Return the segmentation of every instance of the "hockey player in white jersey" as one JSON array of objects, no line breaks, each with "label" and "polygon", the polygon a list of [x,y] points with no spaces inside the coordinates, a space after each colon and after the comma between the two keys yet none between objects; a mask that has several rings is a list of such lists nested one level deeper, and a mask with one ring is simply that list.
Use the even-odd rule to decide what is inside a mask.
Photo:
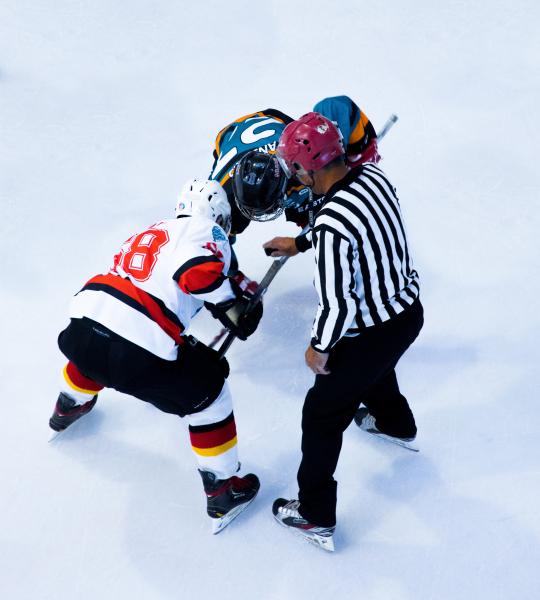
[{"label": "hockey player in white jersey", "polygon": [[213,532],[217,533],[253,500],[259,489],[259,480],[255,475],[235,476],[239,466],[235,423],[231,395],[226,381],[229,371],[228,363],[213,350],[184,333],[193,318],[203,305],[230,330],[243,341],[254,332],[262,315],[262,304],[258,303],[250,312],[244,312],[250,300],[233,279],[227,277],[231,253],[228,237],[231,219],[230,207],[224,192],[218,182],[193,180],[184,186],[176,207],[176,218],[158,222],[129,238],[116,255],[109,271],[91,278],[73,298],[70,309],[70,324],[59,336],[58,345],[69,361],[63,371],[62,388],[49,424],[54,431],[62,431],[94,407],[99,392],[106,386],[151,403],[162,411],[188,418],[190,438],[207,497],[207,511],[212,520]]}]

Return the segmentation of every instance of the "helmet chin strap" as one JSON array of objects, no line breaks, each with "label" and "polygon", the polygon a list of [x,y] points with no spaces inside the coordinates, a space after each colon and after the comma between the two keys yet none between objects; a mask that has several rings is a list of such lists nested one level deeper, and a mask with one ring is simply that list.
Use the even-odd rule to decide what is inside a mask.
[{"label": "helmet chin strap", "polygon": [[311,189],[312,188],[308,188],[309,193],[308,206],[308,217],[309,229],[311,230],[313,229],[315,220],[313,202],[313,193]]}]

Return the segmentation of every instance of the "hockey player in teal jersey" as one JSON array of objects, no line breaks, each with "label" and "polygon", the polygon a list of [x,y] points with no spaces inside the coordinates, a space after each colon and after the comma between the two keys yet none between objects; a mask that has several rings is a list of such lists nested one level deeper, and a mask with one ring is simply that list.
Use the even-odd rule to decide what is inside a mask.
[{"label": "hockey player in teal jersey", "polygon": [[[209,179],[218,180],[225,190],[232,208],[232,235],[240,233],[248,226],[250,220],[269,220],[278,216],[285,210],[287,219],[305,227],[307,223],[307,206],[310,195],[308,190],[295,179],[288,180],[274,157],[281,133],[292,118],[276,109],[268,109],[243,116],[223,128],[217,135],[214,152],[214,162]],[[323,99],[315,105],[313,110],[336,122],[346,141],[347,157],[352,166],[363,162],[377,162],[378,158],[375,129],[367,117],[348,96],[337,96]],[[242,171],[235,174],[235,169],[238,165]]]},{"label": "hockey player in teal jersey", "polygon": [[[239,209],[235,197],[233,186],[234,171],[237,164],[249,153],[257,152],[268,157],[275,154],[279,138],[286,125],[292,121],[291,117],[274,109],[267,109],[243,116],[223,128],[217,135],[213,154],[214,161],[209,178],[219,181],[226,193],[231,206],[232,218],[232,224],[231,235],[233,236],[244,231],[252,219]],[[273,177],[266,181],[270,195],[279,195],[280,199],[285,194],[287,182],[283,172],[279,171],[279,177]],[[264,162],[264,167],[269,163]]]}]

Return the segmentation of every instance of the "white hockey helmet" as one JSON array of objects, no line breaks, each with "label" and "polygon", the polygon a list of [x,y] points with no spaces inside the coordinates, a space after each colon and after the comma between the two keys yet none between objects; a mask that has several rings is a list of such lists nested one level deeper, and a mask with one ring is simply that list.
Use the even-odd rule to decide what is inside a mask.
[{"label": "white hockey helmet", "polygon": [[176,217],[198,215],[206,216],[215,222],[228,234],[231,228],[231,208],[225,192],[218,181],[209,180],[191,179],[182,187],[175,209],[175,213]]}]

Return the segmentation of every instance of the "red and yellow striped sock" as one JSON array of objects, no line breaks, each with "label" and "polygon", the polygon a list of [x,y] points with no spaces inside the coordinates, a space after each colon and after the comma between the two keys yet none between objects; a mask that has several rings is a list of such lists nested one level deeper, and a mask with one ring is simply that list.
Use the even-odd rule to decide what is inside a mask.
[{"label": "red and yellow striped sock", "polygon": [[75,365],[70,360],[63,370],[63,378],[61,386],[61,391],[73,399],[79,406],[90,400],[102,390],[104,386],[97,383],[91,379],[83,375]]},{"label": "red and yellow striped sock", "polygon": [[212,471],[220,478],[227,478],[235,472],[238,464],[237,441],[237,435],[234,415],[232,411],[224,420],[216,423],[196,426],[190,425],[189,431],[192,448],[196,455],[199,468]]}]

